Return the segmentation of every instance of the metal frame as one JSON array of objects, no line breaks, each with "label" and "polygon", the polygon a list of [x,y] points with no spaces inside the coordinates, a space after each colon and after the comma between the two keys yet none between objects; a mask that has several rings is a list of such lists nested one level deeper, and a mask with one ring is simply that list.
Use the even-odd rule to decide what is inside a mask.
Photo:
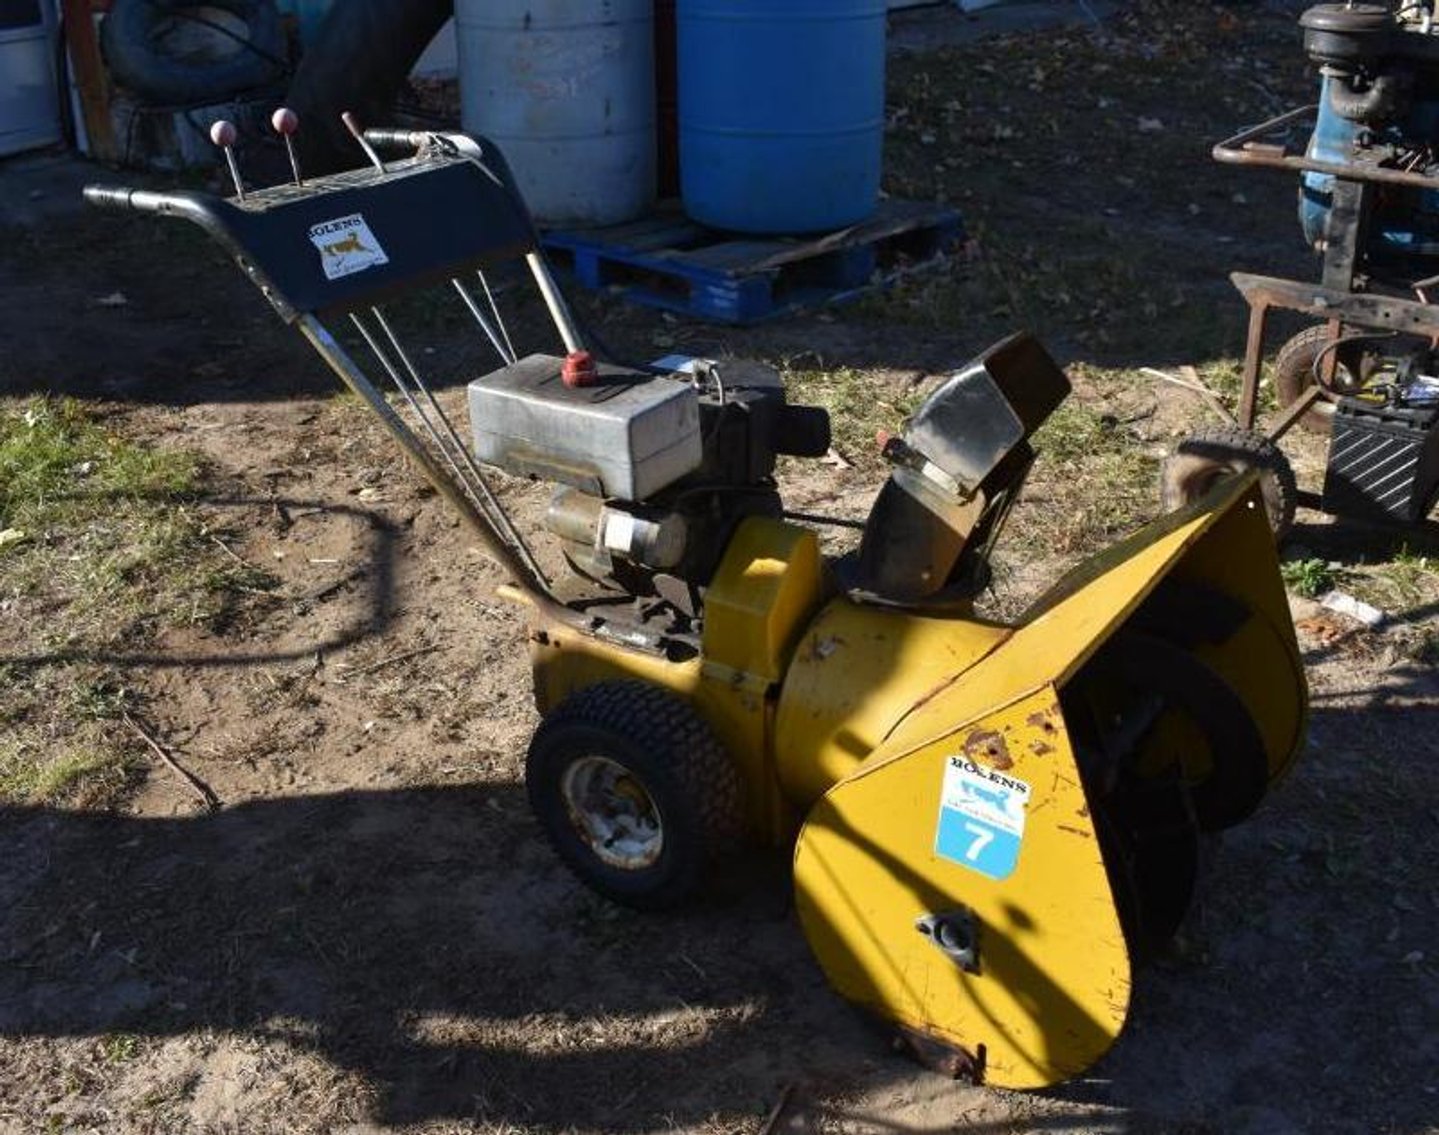
[{"label": "metal frame", "polygon": [[[1320,161],[1290,149],[1285,136],[1297,125],[1312,126],[1317,117],[1317,103],[1296,108],[1240,132],[1213,147],[1212,156],[1223,163],[1329,175],[1335,178],[1326,230],[1321,284],[1234,272],[1230,278],[1250,307],[1238,420],[1241,429],[1254,430],[1257,414],[1258,386],[1269,312],[1276,307],[1328,321],[1335,337],[1345,325],[1439,338],[1439,311],[1423,299],[1414,300],[1357,290],[1374,185],[1392,185],[1439,191],[1439,176],[1386,167],[1376,159],[1361,157],[1350,163]],[[1289,408],[1267,435],[1272,441],[1282,437],[1318,399],[1334,377],[1338,361],[1332,353],[1324,361],[1320,384]]]},{"label": "metal frame", "polygon": [[[1328,322],[1331,340],[1340,338],[1346,328],[1425,337],[1439,344],[1439,308],[1429,302],[1424,289],[1436,281],[1423,279],[1412,284],[1418,299],[1364,290],[1368,285],[1363,270],[1365,241],[1376,187],[1390,186],[1439,191],[1439,176],[1385,165],[1380,157],[1364,153],[1345,163],[1321,161],[1288,147],[1287,134],[1298,125],[1313,129],[1319,107],[1314,104],[1290,110],[1214,145],[1211,156],[1222,163],[1332,176],[1331,203],[1325,226],[1321,282],[1314,283],[1236,272],[1229,277],[1250,308],[1237,424],[1247,431],[1255,431],[1259,384],[1269,313],[1277,307]],[[1337,351],[1325,355],[1316,379],[1279,417],[1264,436],[1277,443],[1333,386],[1338,366]],[[1301,490],[1299,504],[1324,512],[1322,497]]]},{"label": "metal frame", "polygon": [[[1238,417],[1240,428],[1253,431],[1257,415],[1258,382],[1268,317],[1271,309],[1278,308],[1329,320],[1337,333],[1339,325],[1363,326],[1376,330],[1439,337],[1439,308],[1423,302],[1332,288],[1319,284],[1234,272],[1230,278],[1250,307],[1250,314]],[[1282,436],[1303,413],[1291,408],[1269,434],[1272,440]],[[1316,385],[1313,398],[1304,402],[1306,411],[1323,392]],[[1333,379],[1333,357],[1326,362],[1326,381]]]},{"label": "metal frame", "polygon": [[[356,135],[374,167],[239,193],[227,200],[196,192],[167,193],[92,185],[84,192],[91,204],[178,217],[197,224],[223,245],[282,317],[294,325],[342,382],[365,403],[403,452],[473,532],[483,552],[510,578],[499,590],[554,621],[600,634],[592,615],[563,603],[463,438],[438,401],[413,352],[404,345],[389,301],[420,289],[453,295],[504,366],[517,362],[517,354],[485,269],[508,259],[522,259],[567,353],[584,349],[581,333],[539,250],[537,235],[502,157],[486,143],[462,135],[373,129]],[[322,274],[306,235],[312,222],[351,209],[402,218],[434,197],[443,194],[445,208],[469,218],[459,238],[433,240],[420,252],[395,246],[374,272]],[[375,361],[374,378],[329,323],[343,319]],[[383,391],[386,378],[399,399],[393,404]],[[386,164],[382,150],[407,154]],[[498,212],[484,216],[487,201]],[[434,174],[432,184],[415,180]],[[493,220],[493,240],[485,225]]]},{"label": "metal frame", "polygon": [[1290,149],[1285,142],[1265,140],[1285,134],[1299,123],[1317,118],[1318,104],[1311,104],[1293,109],[1239,133],[1215,145],[1211,152],[1214,159],[1222,163],[1263,167],[1298,172],[1312,172],[1331,175],[1342,180],[1439,190],[1439,176],[1416,173],[1382,166],[1379,162],[1365,159],[1348,164],[1320,161]]}]

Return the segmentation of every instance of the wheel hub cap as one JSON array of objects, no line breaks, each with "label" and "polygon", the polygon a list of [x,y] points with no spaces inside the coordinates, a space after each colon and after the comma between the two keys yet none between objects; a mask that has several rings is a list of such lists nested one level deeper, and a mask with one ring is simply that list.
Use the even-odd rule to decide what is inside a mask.
[{"label": "wheel hub cap", "polygon": [[584,844],[606,865],[627,870],[638,870],[652,866],[659,859],[663,846],[663,827],[659,811],[643,784],[625,767],[605,757],[587,756],[573,762],[564,773],[561,790],[571,823]]}]

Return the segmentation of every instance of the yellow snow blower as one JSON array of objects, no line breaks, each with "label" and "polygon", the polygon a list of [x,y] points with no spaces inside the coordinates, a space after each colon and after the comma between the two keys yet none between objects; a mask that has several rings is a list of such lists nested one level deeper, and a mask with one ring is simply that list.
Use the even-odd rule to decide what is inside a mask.
[{"label": "yellow snow blower", "polygon": [[[725,855],[747,841],[793,847],[798,915],[815,955],[837,991],[900,1029],[915,1054],[951,1073],[1010,1087],[1040,1087],[1080,1073],[1111,1046],[1127,1018],[1132,964],[1172,936],[1190,903],[1201,837],[1249,816],[1301,747],[1306,689],[1259,488],[1252,475],[1233,477],[1068,575],[1012,626],[975,615],[990,552],[1035,456],[1028,438],[1069,392],[1065,376],[1032,337],[1014,335],[947,377],[884,449],[891,468],[852,553],[826,560],[811,517],[786,512],[773,476],[779,455],[824,456],[830,443],[825,412],[788,403],[777,373],[756,364],[672,358],[647,368],[596,363],[540,256],[533,227],[498,151],[464,135],[357,130],[371,168],[244,193],[233,198],[92,186],[92,203],[183,217],[203,226],[372,410],[510,578],[501,593],[528,607],[539,727],[529,749],[525,779],[534,814],[557,854],[588,886],[620,904],[653,909],[688,900]],[[468,383],[469,437],[451,423],[397,329],[407,306],[394,300],[421,286],[446,294],[500,356],[500,367]],[[490,279],[503,261],[525,261],[563,341],[563,354],[516,354]],[[558,583],[503,507],[487,467],[556,486],[543,527],[566,566]],[[357,359],[373,357],[378,384]]]}]

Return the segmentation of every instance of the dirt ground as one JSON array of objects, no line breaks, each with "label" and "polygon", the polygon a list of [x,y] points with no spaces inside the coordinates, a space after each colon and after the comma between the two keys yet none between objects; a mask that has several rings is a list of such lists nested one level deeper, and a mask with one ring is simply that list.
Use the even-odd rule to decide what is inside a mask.
[{"label": "dirt ground", "polygon": [[[1191,920],[1166,959],[1137,975],[1130,1026],[1111,1054],[1079,1082],[1026,1095],[953,1083],[913,1066],[825,986],[791,911],[784,854],[757,854],[731,870],[705,905],[663,918],[624,914],[583,891],[544,846],[519,784],[524,749],[534,724],[520,613],[491,595],[498,576],[370,422],[216,250],[175,224],[78,213],[7,231],[0,255],[0,412],[33,413],[36,395],[70,395],[107,433],[136,445],[198,454],[204,488],[182,504],[200,534],[188,553],[230,573],[220,604],[203,617],[74,599],[24,565],[75,537],[61,530],[0,553],[0,669],[10,697],[53,688],[54,702],[7,711],[1,729],[66,731],[70,687],[118,691],[83,735],[121,761],[108,787],[0,795],[0,1132],[760,1132],[783,1132],[1367,1133],[1439,1131],[1439,902],[1433,849],[1439,832],[1439,566],[1433,541],[1356,529],[1304,512],[1288,552],[1389,613],[1374,631],[1294,596],[1314,702],[1305,759],[1251,821],[1227,835]],[[1310,96],[1291,6],[1140,4],[1106,21],[947,47],[929,41],[891,57],[886,191],[960,206],[979,250],[880,298],[737,332],[660,316],[603,296],[571,296],[618,354],[743,354],[775,361],[853,427],[845,439],[902,412],[934,378],[1016,326],[1032,326],[1071,369],[1077,408],[1054,429],[998,567],[994,607],[1012,611],[1063,568],[1155,514],[1154,461],[1183,429],[1206,419],[1203,403],[1138,371],[1191,366],[1232,401],[1245,311],[1225,279],[1230,269],[1309,275],[1288,180],[1210,163],[1211,142]],[[843,464],[785,470],[792,505],[861,514],[881,477],[874,457],[846,440]],[[212,811],[132,731],[141,720],[223,803]],[[504,498],[528,522],[544,507],[545,491],[507,482]],[[1314,485],[1323,443],[1299,436],[1292,447],[1302,478]],[[542,326],[531,305],[515,329],[538,345]],[[488,359],[447,355],[455,380]]]}]

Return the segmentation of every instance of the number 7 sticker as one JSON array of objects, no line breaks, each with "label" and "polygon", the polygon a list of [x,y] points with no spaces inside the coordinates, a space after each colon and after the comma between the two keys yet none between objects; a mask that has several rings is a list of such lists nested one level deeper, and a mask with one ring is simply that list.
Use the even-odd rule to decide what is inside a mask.
[{"label": "number 7 sticker", "polygon": [[936,853],[992,879],[1001,880],[1009,876],[1016,867],[1022,844],[1026,809],[1031,793],[1030,786],[1025,782],[977,764],[961,756],[951,756],[946,760],[935,846]]},{"label": "number 7 sticker", "polygon": [[965,830],[973,836],[973,840],[965,853],[964,858],[972,862],[978,860],[982,851],[993,839],[995,834],[993,830],[970,821],[966,821],[963,826]]}]

